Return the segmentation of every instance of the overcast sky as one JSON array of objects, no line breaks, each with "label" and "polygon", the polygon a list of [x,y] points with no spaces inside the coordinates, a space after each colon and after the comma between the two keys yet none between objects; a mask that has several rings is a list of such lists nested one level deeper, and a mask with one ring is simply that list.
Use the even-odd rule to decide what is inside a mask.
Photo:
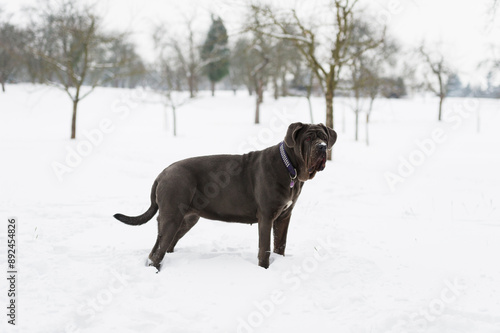
[{"label": "overcast sky", "polygon": [[[477,71],[477,64],[484,59],[492,56],[491,45],[496,44],[500,49],[500,11],[494,20],[491,11],[493,0],[360,0],[359,6],[365,7],[367,12],[379,22],[387,23],[390,32],[407,48],[417,47],[423,39],[431,46],[439,45],[464,81],[470,81],[475,84],[482,83],[484,72]],[[196,12],[196,28],[206,32],[210,21],[210,12],[216,13],[223,18],[230,34],[235,34],[242,21],[243,0],[232,1],[227,0],[102,0],[96,3],[100,12],[105,18],[106,26],[111,29],[131,31],[133,40],[139,45],[139,50],[149,61],[154,57],[151,48],[150,38],[152,27],[165,21],[171,31],[179,29],[186,17]],[[14,14],[13,21],[23,21],[19,9],[27,5],[36,5],[37,1],[31,0],[0,0],[0,6],[10,13]],[[277,7],[296,2],[302,6],[314,6],[315,1],[281,0],[268,0]],[[93,1],[81,0],[88,3]]]}]

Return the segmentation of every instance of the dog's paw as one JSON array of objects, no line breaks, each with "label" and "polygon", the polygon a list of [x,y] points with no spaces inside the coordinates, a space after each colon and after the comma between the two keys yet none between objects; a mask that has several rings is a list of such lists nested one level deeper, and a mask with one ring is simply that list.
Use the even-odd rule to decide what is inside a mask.
[{"label": "dog's paw", "polygon": [[259,260],[259,266],[264,268],[267,269],[268,269],[269,265],[269,259],[265,260]]},{"label": "dog's paw", "polygon": [[161,264],[155,264],[152,260],[148,258],[146,262],[146,266],[149,267],[153,267],[157,269],[156,273],[159,273],[161,266]]}]

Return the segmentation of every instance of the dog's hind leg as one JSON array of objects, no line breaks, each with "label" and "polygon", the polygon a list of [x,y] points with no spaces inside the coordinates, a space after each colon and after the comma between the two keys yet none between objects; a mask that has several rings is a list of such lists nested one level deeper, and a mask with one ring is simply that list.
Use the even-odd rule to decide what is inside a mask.
[{"label": "dog's hind leg", "polygon": [[184,218],[182,223],[175,236],[169,248],[167,248],[167,253],[171,253],[174,252],[174,249],[178,241],[195,225],[198,221],[200,217],[196,215],[189,215]]},{"label": "dog's hind leg", "polygon": [[160,210],[160,213],[157,218],[158,220],[158,234],[156,242],[149,256],[150,262],[149,266],[153,266],[160,270],[160,264],[164,257],[166,252],[170,248],[174,241],[177,233],[182,225],[183,217],[180,213],[166,214]]}]

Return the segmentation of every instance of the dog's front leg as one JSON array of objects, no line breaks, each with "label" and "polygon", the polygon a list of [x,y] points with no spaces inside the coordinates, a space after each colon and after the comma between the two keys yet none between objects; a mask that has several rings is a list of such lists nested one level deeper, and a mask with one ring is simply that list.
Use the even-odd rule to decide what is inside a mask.
[{"label": "dog's front leg", "polygon": [[259,266],[267,269],[269,267],[270,249],[271,235],[272,223],[272,219],[268,218],[264,218],[259,220],[258,226],[259,232],[259,254],[258,252]]},{"label": "dog's front leg", "polygon": [[287,237],[287,233],[291,215],[289,212],[286,216],[281,216],[273,223],[274,243],[274,252],[281,255],[285,256],[286,241]]}]

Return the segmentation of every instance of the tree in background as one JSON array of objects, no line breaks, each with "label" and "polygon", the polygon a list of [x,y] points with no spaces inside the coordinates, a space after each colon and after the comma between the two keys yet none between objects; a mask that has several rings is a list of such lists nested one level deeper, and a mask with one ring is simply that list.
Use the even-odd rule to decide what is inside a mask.
[{"label": "tree in background", "polygon": [[176,52],[172,52],[172,38],[169,38],[167,32],[163,26],[157,26],[153,34],[153,41],[156,54],[156,60],[153,66],[153,69],[149,71],[149,80],[148,84],[157,94],[161,96],[162,102],[165,109],[165,126],[168,120],[167,110],[171,108],[173,119],[173,135],[177,136],[177,109],[195,96],[194,95],[184,99],[180,94],[176,94],[175,90],[182,91],[182,82],[186,81],[188,72],[185,69],[184,64],[179,62],[179,56]]},{"label": "tree in background", "polygon": [[[385,39],[385,27],[378,38],[365,40],[356,54],[349,51],[351,47],[352,40],[351,36],[355,19],[354,10],[357,0],[334,0],[327,8],[321,7],[322,14],[307,21],[301,18],[294,9],[287,11],[278,11],[268,6],[251,6],[252,10],[257,12],[260,17],[261,24],[252,28],[275,38],[293,41],[296,48],[304,57],[320,83],[325,94],[326,110],[326,123],[328,127],[334,128],[333,102],[336,90],[341,80],[342,70],[356,57],[369,50],[375,48]],[[324,22],[317,22],[318,17],[329,18]],[[298,32],[294,34],[288,33],[291,26]],[[331,151],[328,151],[328,159],[331,160]],[[276,27],[279,33],[273,32]]]},{"label": "tree in background", "polygon": [[407,91],[405,81],[402,77],[382,77],[380,84],[380,93],[383,97],[388,98],[400,98],[407,95]]},{"label": "tree in background", "polygon": [[193,28],[193,24],[196,20],[197,16],[197,12],[195,10],[193,13],[184,15],[185,23],[184,27],[182,30],[185,34],[184,36],[180,37],[169,36],[165,42],[170,47],[174,54],[180,68],[178,69],[184,71],[184,75],[190,95],[190,98],[194,98],[198,90],[200,75],[204,68],[204,63],[200,58],[200,46],[198,41],[197,34]]},{"label": "tree in background", "polygon": [[490,48],[489,56],[478,64],[478,69],[486,72],[486,85],[485,89],[476,86],[473,90],[469,85],[468,89],[464,88],[463,94],[467,93],[472,94],[477,97],[481,97],[500,98],[500,85],[496,84],[500,78],[500,50],[498,45],[491,45]]},{"label": "tree in background", "polygon": [[118,78],[131,75],[131,70],[121,70],[137,58],[130,52],[126,54],[118,54],[116,49],[113,49],[118,40],[122,40],[125,36],[114,34],[107,34],[102,31],[101,19],[90,6],[80,7],[75,0],[65,0],[54,7],[48,0],[45,4],[45,8],[31,8],[30,13],[33,21],[31,25],[32,44],[28,46],[29,50],[35,59],[39,59],[43,64],[43,72],[38,74],[41,82],[64,90],[72,101],[71,140],[76,138],[77,107],[79,102],[93,92],[97,86],[101,86]]},{"label": "tree in background", "polygon": [[355,140],[358,141],[359,115],[361,111],[361,98],[364,97],[364,92],[371,88],[374,92],[374,96],[376,96],[377,80],[375,79],[376,73],[370,71],[367,67],[367,57],[372,55],[367,56],[366,54],[360,53],[360,50],[363,45],[363,39],[367,38],[372,39],[371,35],[372,31],[370,26],[365,22],[360,20],[356,20],[353,25],[351,36],[352,41],[351,43],[350,52],[358,56],[354,56],[349,64],[349,68],[351,73],[351,87],[354,97],[354,106],[353,110],[355,114]]},{"label": "tree in background", "polygon": [[311,123],[314,123],[313,110],[311,99],[311,97],[313,89],[315,76],[313,72],[311,71],[308,76],[308,78],[307,82],[305,86],[306,93],[305,96],[307,100],[308,104],[309,114]]},{"label": "tree in background", "polygon": [[241,36],[236,42],[233,49],[231,53],[230,64],[230,72],[231,80],[233,88],[240,85],[244,85],[247,89],[250,96],[252,96],[254,91],[254,85],[252,77],[252,71],[254,66],[253,61],[254,59],[251,54],[252,44],[251,39],[245,36]]},{"label": "tree in background", "polygon": [[207,37],[201,49],[201,58],[206,62],[205,71],[211,83],[212,96],[214,96],[215,88],[215,84],[227,75],[229,74],[230,53],[227,46],[228,40],[227,32],[221,18],[219,17],[212,16],[212,23],[208,32]]},{"label": "tree in background", "polygon": [[[141,57],[137,54],[135,45],[120,38],[115,38],[110,42],[109,47],[100,49],[101,53],[99,57],[99,62],[106,63],[109,59],[108,53],[113,54],[115,58],[113,59],[116,64],[121,64],[118,66],[113,66],[108,69],[106,75],[109,75],[109,85],[114,87],[127,88],[133,88],[143,81],[146,71],[146,66]],[[100,77],[96,77],[89,80],[91,82],[97,82]],[[92,72],[91,75],[101,75],[101,73]]]},{"label": "tree in background", "polygon": [[[8,20],[4,20],[0,17],[0,82],[3,92],[5,92],[5,84],[14,74],[20,70],[22,64],[22,60],[25,37],[26,33],[8,22]],[[0,15],[2,14],[0,9]]]},{"label": "tree in background", "polygon": [[[248,51],[249,63],[250,64],[249,71],[250,77],[253,84],[256,95],[256,103],[254,124],[260,124],[260,107],[263,102],[264,94],[263,96],[264,90],[267,85],[270,74],[269,66],[271,62],[271,56],[274,45],[272,45],[271,39],[263,33],[255,29],[249,29],[249,33],[251,37]],[[260,26],[258,11],[251,11],[247,21],[253,22],[253,26]]]},{"label": "tree in background", "polygon": [[438,121],[442,121],[442,108],[443,102],[448,92],[448,80],[452,72],[445,60],[443,55],[436,51],[432,53],[428,50],[422,45],[419,49],[422,58],[434,77],[434,80],[427,75],[426,78],[426,88],[436,94],[439,98],[439,104]]},{"label": "tree in background", "polygon": [[[271,48],[270,49],[270,78],[272,83],[274,98],[277,99],[281,96],[287,96],[288,94],[287,75],[299,66],[299,63],[303,61],[302,55],[296,51],[293,41],[285,39],[275,39]],[[293,34],[293,27],[288,27],[287,29],[288,33]]]},{"label": "tree in background", "polygon": [[461,97],[464,92],[464,88],[461,81],[459,76],[455,73],[451,72],[449,76],[447,82],[447,96],[452,97]]},{"label": "tree in background", "polygon": [[51,43],[38,36],[32,27],[25,30],[25,39],[22,63],[24,79],[29,82],[34,83],[44,83],[44,78],[48,78],[53,81],[53,76],[49,68],[39,56],[33,51],[36,50],[42,50],[45,52],[47,49],[47,45]]},{"label": "tree in background", "polygon": [[267,85],[267,74],[266,69],[270,61],[269,55],[269,46],[266,41],[263,35],[257,33],[254,39],[253,46],[251,50],[252,58],[255,59],[255,65],[252,70],[251,75],[253,81],[256,94],[256,105],[255,118],[254,123],[259,125],[260,121],[260,106],[263,102],[263,94],[265,85]]},{"label": "tree in background", "polygon": [[180,94],[176,94],[176,86],[178,82],[185,80],[184,72],[178,67],[176,67],[176,61],[175,57],[164,56],[158,59],[155,65],[155,70],[150,71],[150,78],[153,77],[149,81],[150,87],[162,97],[162,103],[165,109],[165,125],[167,128],[167,121],[168,117],[167,113],[167,109],[171,108],[173,123],[173,135],[177,137],[177,109],[188,101],[188,97],[184,98]]},{"label": "tree in background", "polygon": [[[381,44],[375,48],[359,54],[359,48],[364,44],[366,40],[375,38],[373,29],[367,21],[357,19],[355,23],[352,34],[351,52],[358,55],[353,58],[349,66],[351,74],[351,89],[353,93],[355,102],[354,108],[355,116],[355,140],[358,141],[359,135],[359,114],[364,110],[366,115],[365,130],[365,136],[366,144],[369,145],[369,124],[374,102],[381,91],[384,74],[388,74],[388,69],[396,67],[396,55],[398,51],[398,47],[392,39],[386,37]],[[369,98],[369,103],[368,108],[363,108],[362,103],[362,98]]]}]

